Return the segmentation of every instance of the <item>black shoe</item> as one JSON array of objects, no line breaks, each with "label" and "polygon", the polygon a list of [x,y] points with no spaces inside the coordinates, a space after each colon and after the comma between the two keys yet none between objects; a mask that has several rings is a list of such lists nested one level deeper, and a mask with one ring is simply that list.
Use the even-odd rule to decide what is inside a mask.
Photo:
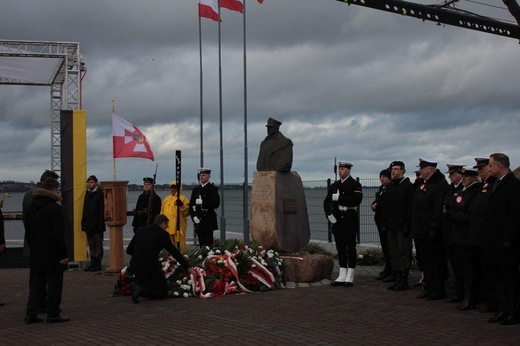
[{"label": "black shoe", "polygon": [[70,321],[70,318],[64,317],[60,315],[53,317],[47,317],[47,323],[59,323],[66,322]]},{"label": "black shoe", "polygon": [[388,275],[380,273],[376,278],[375,276],[375,280],[376,280],[380,281],[385,279],[389,276]]},{"label": "black shoe", "polygon": [[27,315],[24,320],[25,324],[30,324],[42,322],[45,320],[40,318],[39,318],[35,315],[31,316]]},{"label": "black shoe", "polygon": [[417,295],[416,294],[416,298],[417,298],[421,299],[426,298],[432,293],[425,291],[423,292],[422,292]]},{"label": "black shoe", "polygon": [[470,302],[464,302],[464,301],[462,302],[455,307],[459,310],[465,311],[463,310],[472,310],[476,308],[476,304],[468,303]]},{"label": "black shoe", "polygon": [[344,286],[345,284],[345,282],[341,281],[332,281],[331,284],[331,286],[335,287]]},{"label": "black shoe", "polygon": [[506,319],[508,316],[505,312],[501,311],[499,311],[492,317],[487,320],[488,323],[497,323],[502,321]]},{"label": "black shoe", "polygon": [[426,300],[431,301],[433,301],[443,299],[446,297],[445,293],[441,292],[434,292],[427,297],[426,296]]},{"label": "black shoe", "polygon": [[497,307],[491,306],[485,306],[485,307],[478,309],[478,312],[484,313],[493,312],[497,312]]},{"label": "black shoe", "polygon": [[395,282],[396,280],[396,276],[392,274],[393,275],[390,275],[383,279],[382,282],[385,283]]},{"label": "black shoe", "polygon": [[134,293],[133,291],[132,297],[132,301],[135,303],[140,303],[140,299],[143,291],[141,286],[136,284],[135,283]]},{"label": "black shoe", "polygon": [[454,296],[452,296],[445,299],[445,302],[448,303],[458,303],[463,301],[463,298],[456,295]]},{"label": "black shoe", "polygon": [[94,265],[93,261],[91,261],[89,265],[83,269],[83,271],[87,271],[87,272],[92,270],[92,268]]},{"label": "black shoe", "polygon": [[520,323],[520,319],[517,317],[513,315],[510,315],[503,320],[499,322],[499,324],[504,325],[512,325]]},{"label": "black shoe", "polygon": [[346,287],[353,287],[354,284],[351,282],[345,282],[344,285]]}]

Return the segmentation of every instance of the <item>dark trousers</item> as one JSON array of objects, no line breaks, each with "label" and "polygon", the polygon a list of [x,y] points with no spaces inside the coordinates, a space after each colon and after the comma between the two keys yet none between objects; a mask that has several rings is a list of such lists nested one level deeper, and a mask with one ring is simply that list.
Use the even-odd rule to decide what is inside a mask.
[{"label": "dark trousers", "polygon": [[390,274],[392,269],[391,266],[391,258],[389,252],[389,250],[387,232],[382,230],[382,228],[378,227],[378,231],[381,247],[383,253],[385,264],[385,266],[384,271]]},{"label": "dark trousers", "polygon": [[415,241],[417,253],[420,263],[421,261],[424,275],[424,282],[426,286],[426,290],[430,292],[445,292],[444,285],[446,278],[447,272],[444,247],[442,240],[439,238],[430,239],[416,238]]},{"label": "dark trousers", "polygon": [[391,261],[391,266],[393,270],[401,272],[406,272],[409,270],[411,263],[412,241],[411,236],[405,236],[403,231],[391,230],[387,231],[388,240],[388,244]]},{"label": "dark trousers", "polygon": [[163,299],[167,297],[168,293],[168,283],[161,268],[155,268],[143,271],[137,270],[135,274],[136,278],[136,283],[142,287],[143,291],[141,296],[156,299]]},{"label": "dark trousers", "polygon": [[214,242],[213,234],[213,230],[210,231],[198,229],[195,229],[195,233],[197,236],[199,240],[199,245],[201,248],[205,246],[212,247]]},{"label": "dark trousers", "polygon": [[496,284],[493,273],[493,266],[485,258],[482,253],[482,248],[480,254],[482,278],[480,282],[481,291],[481,301],[484,301],[488,307],[493,309],[498,307],[497,289]]},{"label": "dark trousers", "polygon": [[27,304],[26,313],[29,316],[34,316],[41,307],[40,305],[42,301],[44,301],[46,295],[47,301],[47,306],[48,316],[55,317],[59,315],[62,296],[63,282],[63,271],[55,272],[38,272],[31,269],[29,288],[29,296]]},{"label": "dark trousers", "polygon": [[[480,271],[479,264],[478,249],[474,247],[469,247],[455,246],[453,247],[455,266],[455,273],[457,280],[457,288],[460,284],[460,289],[463,294],[470,297],[470,303],[475,304],[478,302],[479,291]],[[461,297],[463,295],[459,295],[459,291],[457,291],[457,295]]]},{"label": "dark trousers", "polygon": [[520,318],[520,275],[518,265],[508,264],[492,264],[492,271],[497,290],[497,294],[499,306],[499,310],[515,315],[516,318]]},{"label": "dark trousers", "polygon": [[338,255],[338,261],[340,267],[349,268],[355,268],[357,263],[356,238],[356,234],[349,234],[345,235],[343,234],[337,235],[339,234],[334,233],[336,248]]},{"label": "dark trousers", "polygon": [[104,233],[103,232],[99,232],[97,233],[87,233],[87,240],[89,248],[90,256],[91,258],[95,258],[102,259],[103,257],[104,252],[103,247]]}]

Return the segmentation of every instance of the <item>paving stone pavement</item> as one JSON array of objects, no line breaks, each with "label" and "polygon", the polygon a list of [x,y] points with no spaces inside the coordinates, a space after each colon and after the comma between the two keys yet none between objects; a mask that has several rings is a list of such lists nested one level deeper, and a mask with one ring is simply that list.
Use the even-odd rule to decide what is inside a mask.
[{"label": "paving stone pavement", "polygon": [[[330,280],[309,284],[288,284],[290,288],[260,293],[228,295],[220,298],[205,300],[194,298],[171,298],[163,300],[144,300],[139,304],[134,304],[130,297],[109,297],[118,274],[89,273],[77,270],[65,271],[62,314],[71,318],[71,322],[58,324],[39,323],[27,325],[23,322],[28,290],[28,269],[12,268],[0,269],[0,301],[6,304],[0,307],[0,345],[227,345],[231,344],[266,345],[445,345],[519,345],[520,325],[508,326],[487,323],[486,319],[493,315],[475,311],[458,311],[454,305],[439,301],[427,301],[415,298],[420,289],[415,287],[407,291],[393,292],[386,290],[387,285],[373,279],[381,268],[358,266],[354,287],[330,287]],[[411,272],[410,284],[419,281],[419,272]]]}]

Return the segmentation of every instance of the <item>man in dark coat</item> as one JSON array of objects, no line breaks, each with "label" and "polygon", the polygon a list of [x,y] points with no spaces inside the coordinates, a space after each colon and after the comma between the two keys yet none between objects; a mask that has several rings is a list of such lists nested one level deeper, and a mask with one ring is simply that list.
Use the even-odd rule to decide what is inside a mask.
[{"label": "man in dark coat", "polygon": [[103,247],[104,233],[106,229],[104,221],[104,194],[101,185],[99,185],[97,177],[95,175],[91,175],[87,180],[87,190],[85,194],[81,224],[81,228],[83,232],[86,232],[91,261],[84,271],[101,271],[101,264],[104,252]]},{"label": "man in dark coat", "polygon": [[489,173],[497,179],[494,183],[485,213],[483,223],[483,254],[492,266],[492,271],[497,290],[499,305],[499,311],[488,322],[499,322],[505,325],[516,324],[520,322],[520,274],[518,269],[520,264],[520,182],[510,170],[510,162],[507,155],[500,153],[490,155],[489,164]]},{"label": "man in dark coat", "polygon": [[[392,181],[387,187],[384,216],[384,223],[387,230],[388,244],[391,263],[395,279],[394,284],[387,287],[388,290],[401,291],[409,289],[408,276],[411,263],[412,253],[412,245],[410,219],[410,210],[411,196],[413,189],[413,185],[408,178],[403,175],[406,173],[405,164],[401,161],[393,161],[390,165]],[[390,283],[390,280],[385,281]]]},{"label": "man in dark coat", "polygon": [[324,201],[324,211],[326,216],[332,225],[332,232],[334,235],[340,269],[339,275],[337,279],[330,284],[333,286],[338,286],[353,287],[355,269],[357,261],[356,241],[356,237],[359,232],[359,225],[358,208],[361,203],[363,197],[361,184],[351,177],[351,169],[353,165],[348,162],[338,162],[338,172],[340,179],[336,181],[332,184]]},{"label": "man in dark coat", "polygon": [[374,212],[374,220],[377,228],[381,246],[385,261],[385,266],[384,268],[375,279],[378,280],[383,280],[391,275],[392,271],[390,261],[386,229],[383,216],[387,186],[391,181],[391,175],[390,170],[385,169],[380,172],[379,177],[381,184],[375,195],[375,198],[371,205],[371,208]]},{"label": "man in dark coat", "polygon": [[199,239],[199,246],[202,247],[206,246],[211,247],[213,244],[213,232],[218,229],[217,216],[215,211],[220,205],[220,197],[218,192],[218,188],[214,186],[214,184],[209,182],[211,175],[211,170],[207,168],[200,168],[199,173],[199,177],[200,185],[196,186],[192,191],[189,206],[190,215],[194,225],[195,233]]},{"label": "man in dark coat", "polygon": [[63,279],[63,273],[68,262],[68,255],[64,231],[64,217],[60,203],[61,197],[57,192],[59,184],[55,178],[47,178],[43,183],[42,188],[34,188],[31,208],[27,210],[26,221],[26,231],[25,235],[31,251],[30,256],[30,287],[25,319],[25,323],[29,324],[44,321],[37,317],[39,305],[46,292],[48,316],[47,323],[66,322],[71,319],[60,316],[60,307],[62,295]]},{"label": "man in dark coat", "polygon": [[160,213],[162,204],[161,198],[155,193],[154,186],[154,179],[146,176],[143,180],[143,192],[138,198],[135,209],[133,211],[134,216],[132,224],[134,233],[135,233],[136,229],[152,224],[156,216]]},{"label": "man in dark coat", "polygon": [[136,283],[133,294],[132,299],[135,303],[139,303],[141,297],[155,298],[162,299],[167,297],[168,293],[168,285],[159,261],[159,253],[165,248],[190,274],[195,275],[195,273],[184,257],[172,243],[170,239],[169,234],[166,230],[169,220],[165,215],[159,213],[156,217],[152,225],[138,229],[127,248],[127,253],[132,256],[130,263],[130,267],[136,278]]},{"label": "man in dark coat", "polygon": [[443,199],[446,194],[449,187],[444,176],[437,168],[437,162],[423,159],[419,159],[420,174],[422,179],[421,183],[414,192],[411,207],[411,234],[415,241],[418,260],[422,263],[422,267],[424,275],[424,291],[419,294],[416,298],[425,298],[428,300],[435,300],[444,299],[446,295],[444,285],[447,273],[446,266],[444,245],[442,239],[442,227]]}]

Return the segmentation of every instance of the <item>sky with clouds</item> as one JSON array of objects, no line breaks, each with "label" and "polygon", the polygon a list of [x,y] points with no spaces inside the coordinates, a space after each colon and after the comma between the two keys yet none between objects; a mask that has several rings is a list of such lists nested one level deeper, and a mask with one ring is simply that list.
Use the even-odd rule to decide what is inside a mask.
[{"label": "sky with clouds", "polygon": [[[374,177],[393,160],[403,160],[411,175],[420,157],[439,161],[444,172],[447,163],[474,164],[474,157],[485,157],[494,152],[504,152],[510,156],[513,168],[520,166],[520,149],[518,135],[520,128],[519,66],[520,46],[518,40],[416,19],[330,0],[266,0],[261,5],[255,0],[246,0],[247,112],[247,147],[244,141],[244,54],[243,15],[223,9],[221,25],[223,152],[224,182],[239,183],[244,181],[244,151],[248,152],[248,182],[252,180],[260,143],[266,135],[265,124],[270,116],[283,123],[280,130],[294,142],[293,170],[298,172],[304,181],[324,180],[333,177],[333,158],[353,162],[353,176]],[[200,84],[199,25],[196,0],[89,0],[3,0],[0,15],[0,40],[13,40],[78,42],[88,71],[83,81],[83,107],[87,112],[88,174],[96,174],[100,180],[112,180],[113,170],[111,135],[112,99],[117,114],[140,128],[150,142],[157,161],[139,159],[116,159],[117,179],[139,184],[144,176],[151,176],[158,162],[158,183],[167,183],[175,178],[175,150],[182,150],[184,182],[194,182],[200,162]],[[0,180],[36,181],[43,170],[50,167],[50,87],[0,85]],[[218,23],[203,18],[201,22],[203,66],[204,166],[213,169],[212,181],[220,182],[220,132]],[[498,1],[482,0],[498,9],[460,0],[460,7],[510,21],[514,20]],[[415,1],[419,3],[438,3],[442,0]]]}]

